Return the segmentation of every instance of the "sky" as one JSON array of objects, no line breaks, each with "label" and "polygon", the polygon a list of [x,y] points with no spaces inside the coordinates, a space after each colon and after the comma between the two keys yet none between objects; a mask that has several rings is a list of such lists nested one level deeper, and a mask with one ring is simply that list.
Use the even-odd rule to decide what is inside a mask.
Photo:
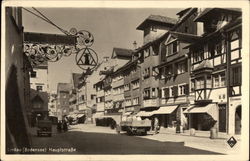
[{"label": "sky", "polygon": [[[141,46],[143,41],[143,31],[139,30],[135,28],[146,19],[150,14],[166,16],[173,18],[177,18],[176,13],[183,9],[165,8],[167,9],[159,8],[89,8],[36,8],[50,19],[55,24],[68,31],[74,27],[79,31],[82,30],[86,30],[92,33],[95,39],[94,43],[91,47],[97,54],[100,61],[106,56],[111,57],[112,51],[114,47],[133,49],[133,42],[137,41],[137,47]],[[57,62],[49,63],[49,71],[48,78],[50,91],[56,91],[57,83],[69,83],[71,80],[71,73],[82,73],[83,71],[76,65],[75,54],[68,57],[64,57]],[[50,33],[53,34],[64,34],[59,30],[51,25],[28,12],[23,9],[23,24],[25,32]],[[29,8],[27,9],[31,10],[33,9]]]}]

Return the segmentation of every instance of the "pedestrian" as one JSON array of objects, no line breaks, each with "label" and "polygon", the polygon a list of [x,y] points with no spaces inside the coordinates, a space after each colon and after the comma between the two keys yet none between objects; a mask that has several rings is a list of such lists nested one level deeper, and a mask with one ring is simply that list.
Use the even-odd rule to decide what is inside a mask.
[{"label": "pedestrian", "polygon": [[59,132],[61,132],[62,128],[62,121],[58,121],[57,126],[58,133]]},{"label": "pedestrian", "polygon": [[65,116],[62,121],[63,127],[64,132],[68,131],[68,121],[66,117],[67,116]]},{"label": "pedestrian", "polygon": [[159,132],[160,126],[159,125],[159,121],[157,117],[155,117],[154,122],[154,126],[155,134],[158,134]]}]

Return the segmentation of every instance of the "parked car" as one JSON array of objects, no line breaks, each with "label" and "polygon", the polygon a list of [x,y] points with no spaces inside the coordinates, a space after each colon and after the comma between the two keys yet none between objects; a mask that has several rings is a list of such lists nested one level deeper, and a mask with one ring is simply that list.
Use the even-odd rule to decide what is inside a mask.
[{"label": "parked car", "polygon": [[37,136],[46,135],[51,137],[52,135],[52,121],[50,120],[38,120],[38,124],[37,125],[38,129],[37,132]]}]

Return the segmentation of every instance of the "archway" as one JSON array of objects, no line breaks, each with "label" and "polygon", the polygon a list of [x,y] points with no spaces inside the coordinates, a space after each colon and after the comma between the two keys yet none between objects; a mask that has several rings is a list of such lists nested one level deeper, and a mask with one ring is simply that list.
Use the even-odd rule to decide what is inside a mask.
[{"label": "archway", "polygon": [[241,134],[241,120],[242,116],[241,111],[241,105],[240,105],[236,108],[235,115],[235,134]]}]

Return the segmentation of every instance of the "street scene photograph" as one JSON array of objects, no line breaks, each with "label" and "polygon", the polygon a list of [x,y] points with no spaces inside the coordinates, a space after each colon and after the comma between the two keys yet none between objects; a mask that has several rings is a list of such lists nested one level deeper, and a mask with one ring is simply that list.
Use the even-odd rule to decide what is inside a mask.
[{"label": "street scene photograph", "polygon": [[5,103],[4,120],[5,147],[1,146],[7,156],[22,155],[115,155],[200,155],[218,156],[239,155],[242,151],[242,129],[244,125],[242,119],[243,72],[243,41],[242,8],[214,7],[205,8],[199,7],[173,8],[163,7],[159,8],[87,7],[39,7],[33,6],[5,6],[3,11],[5,20],[5,38],[2,71],[5,78],[3,89]]}]

